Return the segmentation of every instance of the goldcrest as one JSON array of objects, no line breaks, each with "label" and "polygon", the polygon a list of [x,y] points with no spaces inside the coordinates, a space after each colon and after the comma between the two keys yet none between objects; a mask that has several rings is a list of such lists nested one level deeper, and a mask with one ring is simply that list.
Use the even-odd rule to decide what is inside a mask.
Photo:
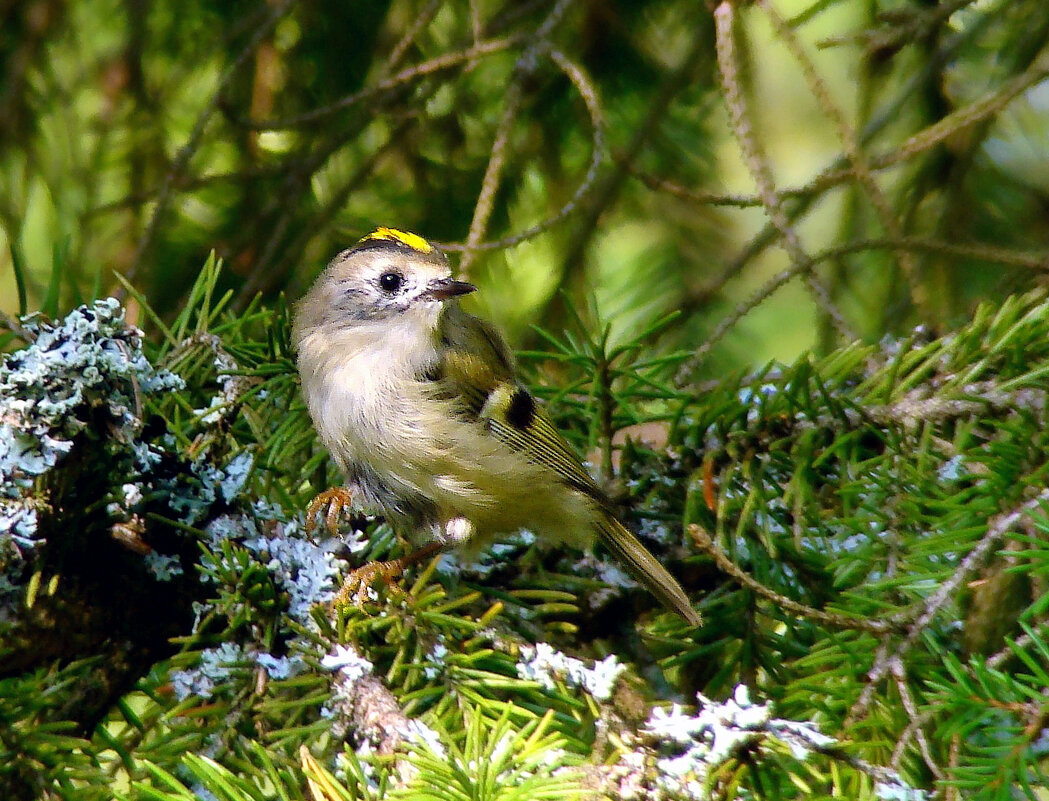
[{"label": "goldcrest", "polygon": [[[297,306],[293,330],[303,394],[318,434],[345,476],[353,503],[378,512],[421,549],[400,562],[381,564],[391,574],[423,555],[453,547],[474,555],[501,535],[526,527],[545,541],[586,547],[596,538],[655,596],[694,626],[701,621],[678,582],[614,516],[611,505],[529,391],[517,380],[512,355],[500,334],[489,323],[461,310],[456,298],[475,290],[474,285],[453,279],[447,258],[433,245],[417,235],[381,227],[335,257]],[[340,495],[338,489],[317,497],[324,504]]]}]

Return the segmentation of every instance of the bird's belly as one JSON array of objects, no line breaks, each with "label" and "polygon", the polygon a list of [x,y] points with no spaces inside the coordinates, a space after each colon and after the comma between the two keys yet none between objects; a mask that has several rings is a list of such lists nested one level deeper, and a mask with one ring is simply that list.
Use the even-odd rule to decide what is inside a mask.
[{"label": "bird's belly", "polygon": [[546,540],[584,545],[591,539],[593,510],[586,498],[562,483],[551,469],[534,463],[486,431],[482,422],[464,420],[453,406],[401,384],[396,394],[358,374],[343,380],[333,375],[324,390],[307,399],[319,434],[355,491],[360,505],[382,512],[405,530],[404,535],[425,539],[438,537],[448,521],[458,517],[469,519],[477,533],[470,545],[482,547],[498,535],[527,527]]},{"label": "bird's belly", "polygon": [[426,495],[425,440],[420,423],[409,404],[370,392],[350,392],[340,389],[317,401],[326,407],[313,418],[327,421],[317,426],[322,440],[342,470],[350,484],[356,486],[364,506],[376,507],[389,514],[395,512],[414,496]]}]

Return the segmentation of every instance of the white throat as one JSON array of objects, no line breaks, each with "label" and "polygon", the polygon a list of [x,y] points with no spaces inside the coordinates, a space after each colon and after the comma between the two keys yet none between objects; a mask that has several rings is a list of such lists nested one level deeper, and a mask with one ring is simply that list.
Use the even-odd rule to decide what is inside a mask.
[{"label": "white throat", "polygon": [[298,366],[302,380],[302,391],[321,439],[333,454],[345,450],[334,445],[345,442],[348,432],[358,431],[362,434],[393,415],[404,401],[405,386],[430,368],[438,356],[434,340],[441,307],[412,309],[393,319],[360,322],[332,331],[330,325],[307,326],[297,332]]}]

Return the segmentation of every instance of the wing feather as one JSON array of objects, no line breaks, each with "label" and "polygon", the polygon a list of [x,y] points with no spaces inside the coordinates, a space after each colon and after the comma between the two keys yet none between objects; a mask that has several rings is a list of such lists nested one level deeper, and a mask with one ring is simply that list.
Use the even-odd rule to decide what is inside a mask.
[{"label": "wing feather", "polygon": [[[530,424],[525,428],[519,428],[506,419],[506,405],[499,402],[498,394],[504,394],[498,391],[490,396],[489,405],[482,409],[481,416],[487,427],[494,435],[514,449],[524,454],[532,461],[550,468],[567,484],[605,505],[607,500],[571,448],[549,419],[542,409],[536,408]],[[507,394],[528,391],[520,387],[510,385],[503,390]]]},{"label": "wing feather", "polygon": [[568,486],[591,498],[600,511],[595,517],[596,534],[604,544],[645,587],[670,608],[676,610],[691,625],[698,626],[701,621],[681,586],[637,538],[618,522],[604,493],[599,489],[570,446],[529,392],[517,382],[511,353],[497,332],[486,322],[451,307],[442,334],[442,361],[434,376],[440,395],[452,401],[464,417],[481,422],[492,435],[533,462],[549,468]]},{"label": "wing feather", "polygon": [[517,382],[511,353],[497,332],[486,322],[456,309],[454,315],[449,315],[443,334],[443,356],[439,378],[444,394],[459,400],[464,415],[481,421],[492,435],[533,462],[550,468],[567,484],[605,506],[608,502],[570,446],[529,392]]}]

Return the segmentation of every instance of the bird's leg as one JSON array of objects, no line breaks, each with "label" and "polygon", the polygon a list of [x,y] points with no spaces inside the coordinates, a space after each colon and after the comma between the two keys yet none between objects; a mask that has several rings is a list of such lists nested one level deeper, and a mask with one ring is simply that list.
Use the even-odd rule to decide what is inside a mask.
[{"label": "bird's leg", "polygon": [[332,602],[332,608],[336,609],[351,601],[360,608],[367,599],[368,590],[378,578],[389,588],[393,589],[397,586],[392,582],[408,568],[442,550],[447,546],[440,541],[430,543],[400,558],[387,561],[375,561],[367,563],[347,574],[342,586]]},{"label": "bird's leg", "polygon": [[313,532],[317,526],[316,521],[317,514],[327,507],[324,517],[326,530],[330,536],[337,536],[339,519],[343,511],[352,505],[352,495],[349,489],[345,487],[332,487],[316,495],[309,504],[306,511],[306,535],[312,538]]},{"label": "bird's leg", "polygon": [[474,525],[467,518],[457,517],[445,523],[443,537],[394,560],[370,562],[350,572],[332,603],[333,610],[352,600],[360,608],[366,599],[368,590],[377,579],[381,579],[387,587],[394,588],[393,580],[401,575],[409,567],[447,548],[459,546],[473,535]]}]

